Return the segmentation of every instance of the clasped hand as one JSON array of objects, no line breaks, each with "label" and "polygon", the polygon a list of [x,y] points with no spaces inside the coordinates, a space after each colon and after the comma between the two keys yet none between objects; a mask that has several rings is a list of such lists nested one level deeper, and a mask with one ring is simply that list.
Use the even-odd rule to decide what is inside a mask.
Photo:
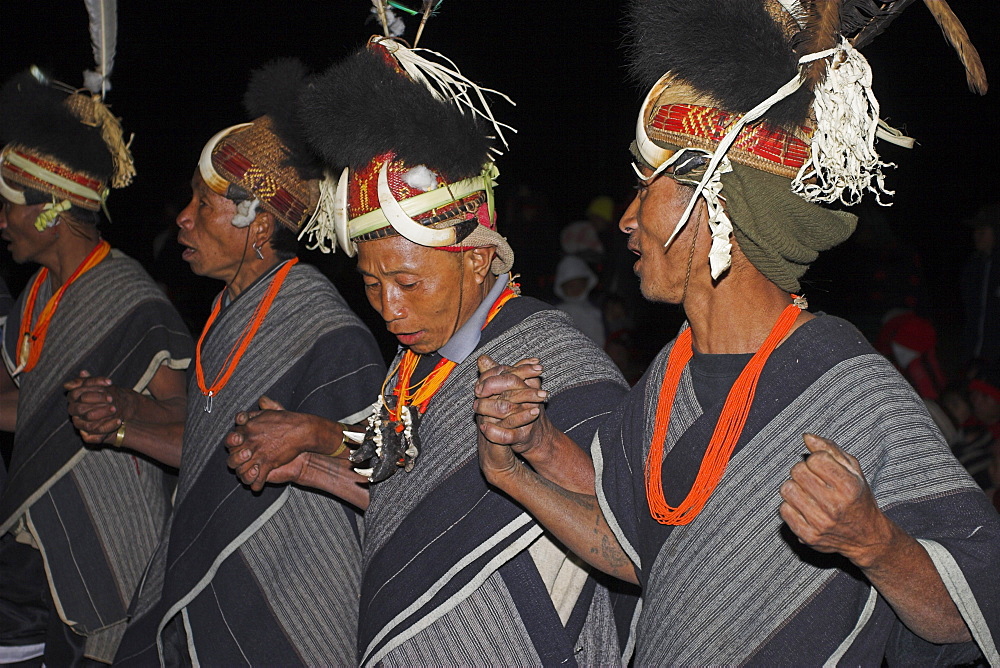
[{"label": "clasped hand", "polygon": [[345,425],[326,421],[309,414],[286,411],[282,405],[263,395],[258,402],[260,410],[236,413],[235,426],[223,441],[230,454],[226,464],[254,491],[260,491],[266,483],[299,482],[307,464],[305,455],[313,452],[323,455],[336,454],[336,459],[342,459],[344,467],[349,468],[349,449],[339,447],[343,442]]},{"label": "clasped hand", "polygon": [[82,440],[90,444],[110,443],[114,441],[118,429],[134,414],[138,396],[134,391],[115,386],[109,377],[93,377],[85,370],[81,370],[78,377],[67,382],[63,386],[67,391],[68,411],[75,428],[79,430]]},{"label": "clasped hand", "polygon": [[530,458],[533,449],[537,447],[550,424],[545,416],[544,403],[550,394],[541,388],[542,366],[537,358],[522,359],[513,366],[499,365],[486,354],[478,359],[480,377],[475,387],[474,409],[479,427],[479,452],[481,466],[488,480],[493,481],[495,475],[510,471],[518,465],[514,452]]}]

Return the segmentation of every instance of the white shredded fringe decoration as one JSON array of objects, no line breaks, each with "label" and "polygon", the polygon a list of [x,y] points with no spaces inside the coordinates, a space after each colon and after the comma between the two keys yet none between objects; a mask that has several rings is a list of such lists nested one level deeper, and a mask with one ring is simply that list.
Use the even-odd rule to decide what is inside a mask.
[{"label": "white shredded fringe decoration", "polygon": [[720,201],[720,195],[723,185],[721,181],[721,174],[732,172],[732,166],[730,161],[727,157],[722,160],[719,167],[705,186],[701,194],[706,202],[709,216],[708,221],[711,233],[712,243],[709,253],[709,260],[712,279],[716,280],[731,266],[731,255],[732,245],[729,240],[733,230],[733,226]]},{"label": "white shredded fringe decoration", "polygon": [[[394,40],[386,39],[381,41],[412,79],[424,85],[436,99],[455,104],[463,114],[467,110],[485,119],[495,128],[496,136],[509,149],[508,143],[503,133],[504,129],[517,133],[516,129],[497,120],[494,116],[484,94],[491,93],[500,97],[512,105],[516,105],[510,97],[496,90],[479,86],[461,74],[454,62],[437,52],[426,49],[410,49]],[[444,62],[440,63],[425,58],[422,54],[432,54]],[[501,155],[501,151],[491,148],[496,154]]]},{"label": "white shredded fringe decoration", "polygon": [[337,246],[335,219],[335,212],[337,181],[329,172],[325,172],[319,183],[319,199],[315,211],[308,221],[304,224],[298,236],[298,240],[307,239],[306,247],[310,250],[317,250],[326,254],[335,253]]},{"label": "white shredded fringe decoration", "polygon": [[[882,168],[896,165],[881,161],[874,147],[875,136],[910,149],[915,141],[879,119],[879,104],[871,89],[872,75],[867,60],[842,37],[841,43],[835,48],[803,56],[799,61],[799,73],[734,124],[713,153],[701,151],[712,157],[702,179],[664,246],[668,247],[686,224],[700,196],[707,202],[713,239],[710,260],[713,279],[717,279],[731,265],[731,244],[729,240],[733,227],[720,203],[722,186],[720,175],[733,170],[726,154],[743,128],[760,117],[776,103],[792,94],[804,84],[803,66],[817,59],[832,58],[823,81],[815,90],[813,107],[817,124],[808,159],[791,184],[792,191],[810,202],[833,202],[839,200],[849,206],[859,203],[866,191],[874,192],[879,205],[888,206],[892,202],[883,202],[880,196],[895,194],[886,188]],[[699,149],[687,148],[676,153],[646,177],[633,165],[639,179],[648,182],[673,164],[686,152]]]},{"label": "white shredded fringe decoration", "polygon": [[872,74],[866,59],[842,37],[840,42],[831,55],[813,54],[831,59],[822,82],[816,87],[813,107],[817,127],[811,143],[810,155],[792,182],[792,190],[808,201],[829,203],[839,201],[849,206],[859,203],[867,191],[875,193],[876,201],[883,206],[882,196],[895,194],[886,188],[882,169],[896,166],[881,161],[873,145],[880,127],[879,104],[871,88]]}]

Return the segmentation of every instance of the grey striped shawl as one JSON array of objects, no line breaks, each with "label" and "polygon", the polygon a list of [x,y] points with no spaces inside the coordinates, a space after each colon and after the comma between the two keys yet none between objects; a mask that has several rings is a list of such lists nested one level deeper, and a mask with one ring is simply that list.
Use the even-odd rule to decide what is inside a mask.
[{"label": "grey striped shawl", "polygon": [[[52,320],[43,352],[35,369],[19,376],[18,422],[10,480],[1,503],[0,531],[7,531],[24,513],[44,557],[56,604],[64,621],[72,619],[74,630],[87,636],[87,655],[110,661],[124,628],[125,609],[167,517],[173,480],[155,463],[109,447],[92,448],[83,443],[69,422],[62,383],[85,368],[94,375],[107,375],[119,384],[142,392],[161,364],[184,369],[191,355],[191,341],[180,318],[159,289],[135,261],[114,250],[112,254],[69,287]],[[5,342],[5,360],[10,368],[23,296]],[[40,291],[36,308],[40,311],[52,293],[48,281]]]},{"label": "grey striped shawl", "polygon": [[[590,581],[581,593],[574,619],[562,627],[528,550],[542,531],[524,511],[485,485],[478,467],[475,420],[472,410],[474,384],[478,378],[477,356],[487,354],[500,363],[512,364],[526,357],[539,356],[545,365],[544,387],[550,392],[549,415],[562,429],[586,441],[623,392],[624,383],[611,361],[560,312],[547,309],[527,297],[509,302],[485,330],[479,348],[455,368],[432,401],[418,429],[424,447],[411,473],[400,472],[371,488],[371,504],[366,512],[365,565],[361,600],[362,618],[359,643],[362,664],[409,665],[538,665],[556,661],[602,664],[621,662],[608,592]],[[575,627],[567,656],[557,645]]]},{"label": "grey striped shawl", "polygon": [[[321,336],[335,330],[350,328],[371,337],[355,313],[351,312],[333,285],[312,266],[298,264],[288,273],[284,285],[229,383],[213,399],[213,413],[204,412],[205,401],[194,374],[190,374],[188,393],[189,398],[182,466],[176,505],[181,503],[213,454],[233,425],[232,418],[237,412],[256,407],[257,398],[266,393],[284,372],[310,351]],[[205,339],[203,347],[204,374],[207,382],[211,383],[246,325],[269,282],[269,277],[264,277],[225,309]]]},{"label": "grey striped shawl", "polygon": [[[546,370],[544,378],[545,389],[554,395],[566,390],[599,382],[611,381],[624,386],[624,381],[609,359],[574,328],[567,316],[556,310],[544,310],[535,313],[481,346],[454,369],[429,406],[420,427],[420,436],[425,446],[412,476],[396,475],[373,487],[371,504],[366,514],[366,558],[378,550],[395,530],[412,512],[423,496],[420,490],[430,490],[441,484],[463,463],[475,458],[477,433],[472,408],[474,386],[478,379],[477,357],[486,354],[501,364],[513,364],[526,357],[542,358]],[[595,425],[610,413],[614,404],[610,401],[596,406],[587,418]],[[587,428],[587,423],[570,425],[568,433]],[[391,367],[398,365],[399,355]],[[388,387],[396,381],[391,378]]]},{"label": "grey striped shawl", "polygon": [[[293,266],[263,323],[227,385],[213,399],[212,413],[205,412],[205,399],[191,378],[180,482],[169,533],[154,559],[134,605],[133,619],[116,661],[142,664],[163,659],[161,634],[168,623],[184,618],[190,659],[214,665],[246,660],[253,664],[342,664],[354,662],[355,646],[360,548],[353,512],[332,497],[291,486],[269,487],[259,495],[250,493],[226,467],[222,439],[232,429],[235,412],[254,408],[264,393],[291,409],[318,414],[334,420],[357,419],[385,372],[372,335],[348,308],[334,287],[311,266]],[[255,309],[271,278],[265,275],[224,310],[205,339],[202,353],[206,379],[214,378]]]},{"label": "grey striped shawl", "polygon": [[[760,384],[757,395],[765,414],[777,413],[739,449],[703,512],[689,526],[673,528],[654,556],[649,556],[653,543],[636,532],[641,523],[622,515],[622,494],[636,495],[638,505],[630,512],[649,513],[642,486],[643,463],[651,441],[658,390],[666,365],[667,349],[653,364],[640,409],[645,418],[632,438],[627,424],[621,427],[625,442],[618,440],[611,425],[596,438],[593,451],[598,472],[602,506],[619,539],[641,570],[645,571],[642,610],[635,633],[637,665],[820,663],[835,655],[850,664],[879,665],[895,618],[882,599],[874,609],[867,582],[844,575],[842,560],[790,548],[796,542],[782,537],[778,488],[806,452],[800,436],[807,431],[832,439],[858,459],[882,509],[909,531],[924,530],[926,536],[960,538],[968,534],[967,525],[959,525],[942,510],[934,528],[918,525],[906,509],[931,500],[921,513],[932,513],[937,499],[977,495],[975,485],[955,461],[917,397],[882,356],[872,353],[850,356],[817,375],[805,390],[786,405],[766,406],[773,396]],[[803,374],[815,373],[804,355],[834,346],[821,335],[841,321],[827,317],[824,322],[799,332],[775,353],[777,364],[804,365]],[[668,452],[702,415],[686,368],[674,404],[667,441]],[[612,487],[625,461],[636,484],[630,491]],[[705,427],[705,442],[714,422]]]}]

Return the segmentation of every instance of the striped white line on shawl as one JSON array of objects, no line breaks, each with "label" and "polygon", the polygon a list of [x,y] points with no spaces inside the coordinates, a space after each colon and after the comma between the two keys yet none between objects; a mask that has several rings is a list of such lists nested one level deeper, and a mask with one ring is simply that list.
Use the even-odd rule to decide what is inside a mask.
[{"label": "striped white line on shawl", "polygon": [[991,666],[1000,666],[1000,653],[973,592],[963,572],[949,551],[938,542],[924,539],[917,540],[927,551],[951,597],[967,625],[973,637]]},{"label": "striped white line on shawl", "polygon": [[[276,513],[286,503],[291,487],[286,487],[276,502],[272,505],[250,525],[215,558],[210,568],[190,591],[170,606],[158,625],[156,635],[157,650],[161,665],[165,665],[162,638],[163,630],[172,619],[180,612],[199,594],[208,586],[221,564]],[[194,636],[188,636],[188,642],[194,642]]]},{"label": "striped white line on shawl", "polygon": [[853,630],[824,664],[824,668],[834,668],[850,648],[859,635],[871,618],[876,606],[878,596],[878,592],[874,587],[870,587],[870,592],[864,608],[859,617],[858,621]]},{"label": "striped white line on shawl", "polygon": [[410,668],[414,666],[482,666],[491,665],[522,666],[540,666],[545,664],[530,641],[530,635],[511,595],[500,574],[495,572],[463,601],[422,631],[423,635],[421,642],[403,643],[380,657],[380,664],[386,668]]},{"label": "striped white line on shawl", "polygon": [[[604,454],[601,446],[600,431],[594,434],[591,449],[591,455],[594,463],[595,475],[596,494],[600,508],[609,526],[625,553],[637,568],[642,568],[641,558],[637,550],[628,539],[610,508],[602,482],[602,474],[604,470]],[[623,450],[622,455],[622,461],[628,461]]]},{"label": "striped white line on shawl", "polygon": [[494,544],[531,520],[530,516],[523,514],[503,531],[495,535],[493,539],[483,543],[478,551],[471,553],[461,560],[442,578],[420,598],[391,621],[373,640],[363,655],[361,663],[365,665],[374,665],[395,647],[410,639],[452,609],[469,596],[493,574],[499,566],[525,549],[543,533],[541,527],[536,525],[528,530],[505,550],[496,555],[484,569],[453,596],[412,626],[392,638],[374,655],[369,656],[372,647],[376,645],[401,621],[405,619],[429,600],[449,582],[453,576],[475,560],[481,554],[487,552]]},{"label": "striped white line on shawl", "polygon": [[[284,626],[284,630],[300,653],[304,665],[323,665],[336,657],[355,656],[357,639],[357,604],[359,593],[358,578],[345,575],[358,568],[360,561],[360,543],[352,538],[353,530],[341,505],[325,495],[293,487],[286,504],[241,547],[240,552],[259,583],[272,583],[267,589],[268,601],[278,619],[295,621]],[[343,604],[337,609],[333,609],[323,592],[339,592]]]}]

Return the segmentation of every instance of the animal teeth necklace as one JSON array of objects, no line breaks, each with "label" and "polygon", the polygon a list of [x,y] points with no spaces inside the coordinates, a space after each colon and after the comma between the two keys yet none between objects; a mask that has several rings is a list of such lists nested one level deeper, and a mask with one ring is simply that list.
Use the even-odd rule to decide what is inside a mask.
[{"label": "animal teeth necklace", "polygon": [[298,258],[293,258],[285,263],[274,275],[263,297],[256,307],[253,316],[228,354],[226,360],[210,386],[206,382],[202,362],[202,349],[205,338],[220,313],[225,289],[216,298],[212,311],[201,333],[196,348],[195,366],[198,386],[205,399],[204,413],[212,413],[214,397],[225,387],[261,325],[291,268],[298,262]]},{"label": "animal teeth necklace", "polygon": [[[456,367],[456,362],[442,358],[424,379],[415,384],[410,383],[422,356],[408,349],[403,354],[396,368],[389,374],[372,409],[364,439],[358,449],[349,457],[355,464],[371,459],[370,467],[355,469],[358,473],[367,477],[370,482],[381,482],[401,468],[408,472],[413,468],[421,446],[417,432],[421,417],[426,411],[430,402]],[[509,282],[491,307],[483,326],[488,325],[507,302],[519,294],[519,285]],[[386,394],[387,383],[396,374],[396,384],[391,394]]]}]

